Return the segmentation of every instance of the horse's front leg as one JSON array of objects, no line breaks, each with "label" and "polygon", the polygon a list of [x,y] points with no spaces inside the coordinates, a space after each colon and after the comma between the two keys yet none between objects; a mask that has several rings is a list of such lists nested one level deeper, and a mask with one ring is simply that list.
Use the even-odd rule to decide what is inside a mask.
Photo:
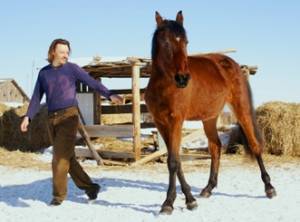
[{"label": "horse's front leg", "polygon": [[191,193],[190,188],[185,179],[182,172],[180,159],[179,154],[180,145],[181,139],[182,121],[177,120],[173,118],[171,122],[170,120],[167,125],[159,125],[157,126],[167,146],[168,152],[168,159],[167,161],[169,173],[169,185],[166,199],[162,205],[161,213],[170,214],[173,210],[173,204],[175,200],[176,196],[176,175],[178,175],[179,180],[181,184],[182,190],[186,197],[186,202],[189,209],[195,208],[197,205],[194,198]]},{"label": "horse's front leg", "polygon": [[181,164],[181,160],[179,159],[178,167],[177,171],[177,175],[180,182],[182,191],[184,194],[186,198],[186,205],[189,210],[193,210],[194,209],[198,206],[196,201],[191,192],[191,189],[189,185],[186,181],[184,176]]},{"label": "horse's front leg", "polygon": [[169,174],[169,185],[166,199],[162,205],[160,213],[163,214],[171,214],[173,210],[173,204],[176,198],[176,175],[178,167],[179,146],[180,140],[181,139],[177,139],[181,136],[181,133],[180,124],[176,124],[174,125],[170,122],[169,121],[164,124],[158,123],[155,121],[156,122],[156,126],[158,129],[161,135],[162,136],[167,147],[168,153],[167,163]]}]

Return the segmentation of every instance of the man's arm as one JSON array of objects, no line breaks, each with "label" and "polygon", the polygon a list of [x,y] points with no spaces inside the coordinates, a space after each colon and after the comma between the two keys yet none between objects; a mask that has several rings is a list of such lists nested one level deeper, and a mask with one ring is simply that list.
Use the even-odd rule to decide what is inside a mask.
[{"label": "man's arm", "polygon": [[105,97],[110,100],[110,97],[112,94],[102,83],[94,79],[85,71],[77,65],[73,63],[74,67],[75,75],[76,79],[83,83],[87,85],[91,88],[95,90],[99,93]]},{"label": "man's arm", "polygon": [[33,94],[26,114],[20,126],[22,132],[26,132],[27,131],[30,120],[33,118],[38,111],[40,106],[40,102],[42,97],[44,93],[44,91],[40,83],[39,76],[36,82]]}]

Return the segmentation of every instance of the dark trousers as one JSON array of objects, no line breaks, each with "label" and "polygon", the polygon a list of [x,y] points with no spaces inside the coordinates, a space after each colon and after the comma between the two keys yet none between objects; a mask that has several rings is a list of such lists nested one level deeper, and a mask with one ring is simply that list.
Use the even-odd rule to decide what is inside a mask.
[{"label": "dark trousers", "polygon": [[48,114],[49,131],[50,137],[53,143],[53,157],[52,162],[53,184],[53,198],[59,201],[63,201],[67,194],[67,174],[69,173],[77,187],[86,191],[92,188],[92,182],[90,178],[86,173],[78,162],[75,157],[75,150],[74,152],[77,131],[79,122],[79,118],[78,111],[77,107],[71,107],[65,109],[54,112]]}]

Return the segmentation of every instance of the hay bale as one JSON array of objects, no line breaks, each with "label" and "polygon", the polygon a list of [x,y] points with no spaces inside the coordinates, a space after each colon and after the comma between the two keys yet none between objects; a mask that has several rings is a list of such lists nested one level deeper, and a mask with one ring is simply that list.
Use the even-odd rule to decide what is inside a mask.
[{"label": "hay bale", "polygon": [[22,133],[20,129],[20,125],[23,117],[25,115],[28,108],[28,104],[17,108],[6,110],[0,118],[0,146],[2,146],[9,150],[34,151],[32,152],[42,151],[49,146],[50,146],[50,142],[47,130],[47,107],[42,107],[39,113],[35,117],[30,124],[28,132]]},{"label": "hay bale", "polygon": [[10,107],[9,107],[4,104],[0,103],[0,118],[4,113],[4,112],[10,109]]},{"label": "hay bale", "polygon": [[102,114],[101,116],[101,120],[102,124],[107,125],[118,124],[131,123],[132,121],[132,114]]},{"label": "hay bale", "polygon": [[269,102],[257,108],[256,112],[258,125],[261,131],[264,138],[265,144],[265,150],[269,153],[277,155],[287,155],[300,156],[300,104],[293,103],[277,102]]}]

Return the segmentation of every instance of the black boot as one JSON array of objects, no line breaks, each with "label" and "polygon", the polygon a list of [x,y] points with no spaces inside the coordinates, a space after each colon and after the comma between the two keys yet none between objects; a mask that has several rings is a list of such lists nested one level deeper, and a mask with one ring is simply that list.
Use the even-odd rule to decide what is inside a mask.
[{"label": "black boot", "polygon": [[89,200],[93,200],[97,199],[98,194],[100,190],[100,186],[98,184],[94,183],[93,183],[90,189],[86,190],[85,192],[89,198]]}]

